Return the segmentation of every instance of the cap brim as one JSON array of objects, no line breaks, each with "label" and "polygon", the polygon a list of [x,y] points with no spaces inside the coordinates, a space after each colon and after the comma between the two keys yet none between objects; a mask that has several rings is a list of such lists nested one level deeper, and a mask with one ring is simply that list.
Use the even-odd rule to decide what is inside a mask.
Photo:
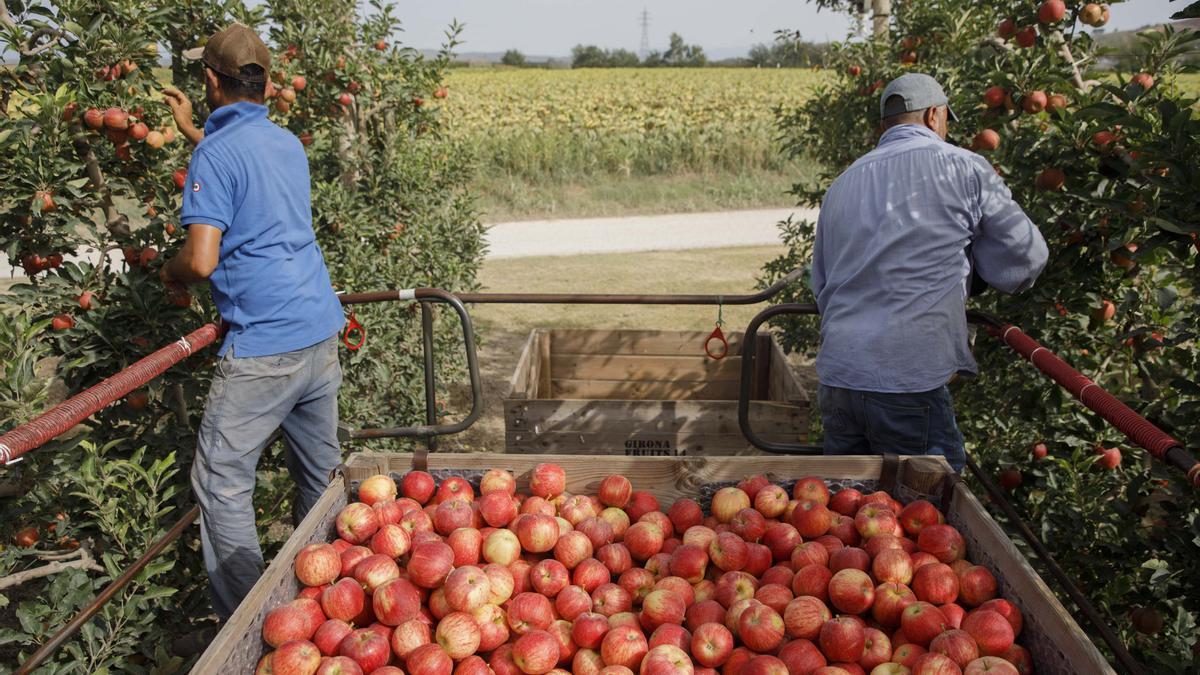
[{"label": "cap brim", "polygon": [[205,47],[196,47],[190,49],[184,50],[181,55],[183,59],[193,61],[200,60],[204,53]]}]

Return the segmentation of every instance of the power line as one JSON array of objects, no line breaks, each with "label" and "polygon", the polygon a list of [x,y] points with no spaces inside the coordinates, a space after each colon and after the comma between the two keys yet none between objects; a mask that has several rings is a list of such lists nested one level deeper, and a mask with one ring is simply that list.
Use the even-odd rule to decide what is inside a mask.
[{"label": "power line", "polygon": [[648,11],[645,7],[640,17],[641,29],[641,37],[639,53],[639,57],[644,60],[648,56],[650,51],[649,30],[649,22],[650,20]]}]

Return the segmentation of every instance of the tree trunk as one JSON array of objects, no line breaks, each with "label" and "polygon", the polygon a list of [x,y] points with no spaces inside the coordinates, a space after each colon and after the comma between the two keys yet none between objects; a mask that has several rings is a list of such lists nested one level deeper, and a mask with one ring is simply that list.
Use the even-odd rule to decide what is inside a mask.
[{"label": "tree trunk", "polygon": [[886,40],[889,35],[889,23],[892,1],[890,0],[872,0],[873,22],[873,35],[876,40]]}]

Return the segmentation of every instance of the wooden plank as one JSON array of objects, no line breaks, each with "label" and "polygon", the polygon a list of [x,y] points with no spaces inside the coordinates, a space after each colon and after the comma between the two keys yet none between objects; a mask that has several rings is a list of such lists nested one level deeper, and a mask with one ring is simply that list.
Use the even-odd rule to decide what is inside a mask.
[{"label": "wooden plank", "polygon": [[[531,354],[529,376],[529,382],[527,391],[529,399],[538,399],[541,393],[541,371],[544,366],[541,354],[541,346],[542,335],[546,332],[542,329],[535,329],[531,334]],[[549,394],[549,390],[545,393]]]},{"label": "wooden plank", "polygon": [[557,352],[550,358],[555,379],[634,380],[736,381],[740,379],[741,357],[732,357],[717,361],[704,356],[622,355],[592,355],[562,354]]},{"label": "wooden plank", "polygon": [[[556,354],[613,354],[680,356],[704,356],[703,344],[711,331],[659,331],[637,330],[601,330],[580,329],[576,330],[552,330],[553,347]],[[730,346],[730,356],[740,355],[741,349],[742,332],[726,333]]]},{"label": "wooden plank", "polygon": [[537,389],[533,398],[553,398],[552,381],[553,365],[551,359],[551,334],[547,331],[540,331],[538,337],[538,361],[540,368],[537,383]]},{"label": "wooden plank", "polygon": [[506,399],[526,399],[530,398],[529,391],[530,374],[534,357],[534,350],[533,345],[535,344],[537,331],[531,331],[523,347],[513,375],[510,381],[510,387]]},{"label": "wooden plank", "polygon": [[[757,455],[763,453],[749,443],[741,433],[662,433],[638,431],[614,431],[610,432],[545,432],[538,434],[530,432],[510,432],[506,438],[506,449],[511,453],[684,456],[697,455]],[[766,440],[782,443],[798,443],[801,439],[795,434],[761,434]]]},{"label": "wooden plank", "polygon": [[770,343],[770,375],[771,381],[769,399],[776,401],[797,404],[802,402],[807,404],[810,400],[808,394],[804,389],[790,363],[787,356],[779,342],[773,336]]},{"label": "wooden plank", "polygon": [[614,399],[689,400],[736,400],[738,391],[737,381],[627,381],[571,379],[553,379],[552,388],[557,399]]},{"label": "wooden plank", "polygon": [[190,671],[194,675],[218,675],[253,672],[264,651],[262,636],[262,624],[266,613],[263,609],[282,605],[294,598],[301,588],[293,570],[293,560],[300,550],[311,543],[332,541],[337,536],[334,526],[336,515],[347,502],[344,478],[338,477],[324,493],[281,548],[263,574]]},{"label": "wooden plank", "polygon": [[[558,431],[597,432],[625,429],[652,432],[693,433],[739,433],[736,401],[644,401],[622,400],[575,400],[521,401],[505,402],[506,430],[537,433]],[[764,433],[792,433],[799,436],[807,433],[810,411],[807,406],[791,406],[766,402],[751,402],[750,415],[755,429]]]}]

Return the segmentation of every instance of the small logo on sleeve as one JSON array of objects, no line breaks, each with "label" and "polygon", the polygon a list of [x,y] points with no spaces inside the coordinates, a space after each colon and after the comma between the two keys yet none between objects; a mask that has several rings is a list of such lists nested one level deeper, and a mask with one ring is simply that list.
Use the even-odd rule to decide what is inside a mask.
[{"label": "small logo on sleeve", "polygon": [[199,182],[193,182],[192,187],[192,191],[195,192],[199,192],[201,188]]}]

